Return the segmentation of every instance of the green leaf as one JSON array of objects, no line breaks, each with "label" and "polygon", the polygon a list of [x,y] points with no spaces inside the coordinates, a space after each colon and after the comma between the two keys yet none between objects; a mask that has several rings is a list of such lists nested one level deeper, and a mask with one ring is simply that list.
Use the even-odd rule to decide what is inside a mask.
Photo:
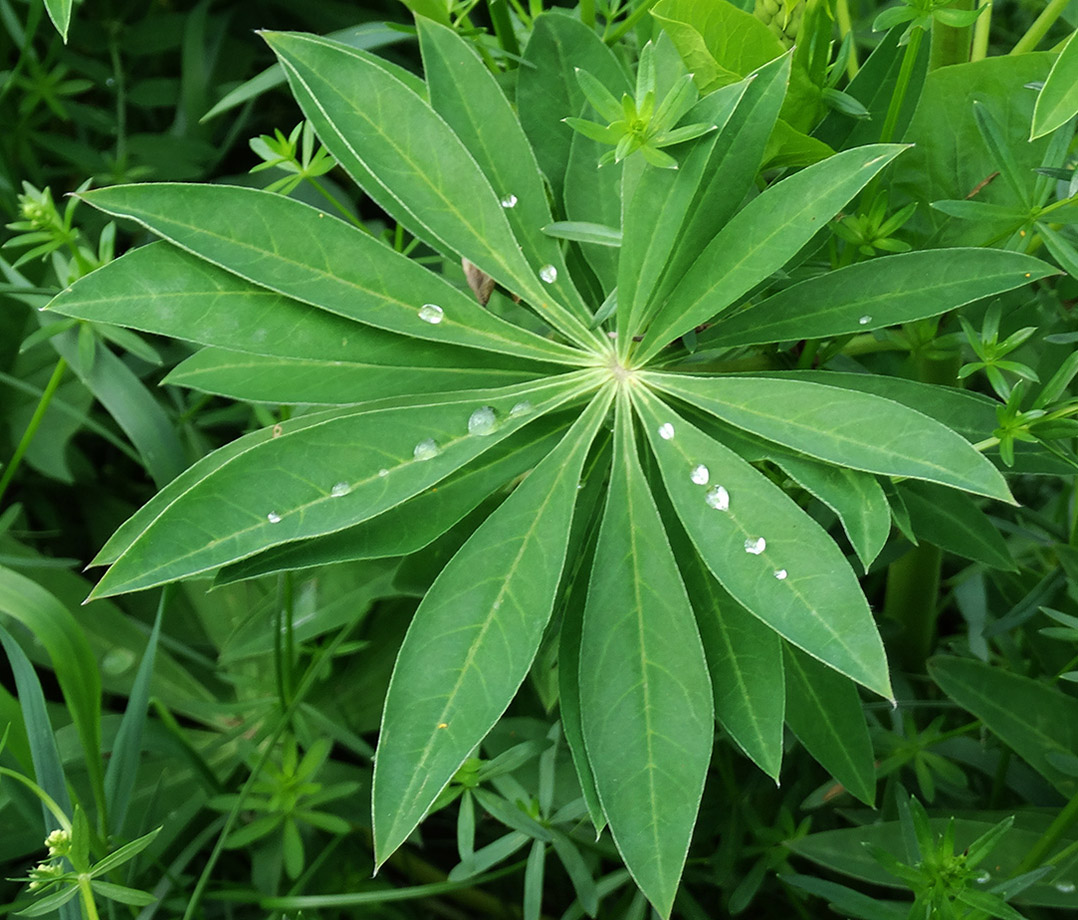
[{"label": "green leaf", "polygon": [[1073,32],[1065,43],[1037,97],[1030,134],[1030,141],[1045,135],[1057,129],[1078,114],[1078,43]]},{"label": "green leaf", "polygon": [[1073,772],[1062,770],[1053,762],[1053,757],[1060,755],[1078,756],[1078,701],[1056,688],[1020,675],[994,668],[979,661],[939,656],[928,661],[929,675],[952,700],[984,722],[985,726],[1064,795],[1070,797],[1078,790],[1078,781]]},{"label": "green leaf", "polygon": [[730,424],[829,463],[883,475],[921,479],[1010,502],[1012,498],[1003,477],[990,462],[959,435],[912,409],[881,397],[795,379],[721,376],[712,379],[643,371],[640,376],[649,383],[696,406]]},{"label": "green leaf", "polygon": [[451,29],[419,18],[417,24],[431,106],[446,122],[475,159],[496,193],[515,236],[532,266],[553,265],[558,276],[548,289],[575,310],[578,317],[590,320],[590,313],[574,286],[558,245],[539,229],[551,222],[551,213],[536,157],[516,115],[490,70],[475,52],[473,43],[464,40]]},{"label": "green leaf", "polygon": [[[195,479],[166,503],[156,501],[154,518],[140,517],[141,530],[97,585],[93,596],[103,596],[150,587],[209,571],[278,544],[337,531],[372,517],[427,489],[542,414],[594,387],[594,377],[585,372],[567,375],[542,384],[431,396],[400,407],[355,409],[326,413],[309,425],[303,418],[281,424],[279,437],[251,442],[247,450],[231,452],[218,468],[207,465],[210,474]],[[472,434],[469,423],[474,412],[492,409],[494,426]]]},{"label": "green leaf", "polygon": [[402,556],[418,552],[451,528],[514,478],[525,473],[545,456],[564,432],[565,420],[556,416],[552,419],[540,419],[466,467],[442,481],[439,485],[368,521],[327,535],[272,547],[254,556],[225,567],[215,583],[222,584],[286,570],[300,569],[346,561]]},{"label": "green leaf", "polygon": [[689,600],[636,453],[629,402],[622,394],[617,405],[613,470],[591,575],[581,643],[580,689],[584,737],[598,792],[615,842],[631,875],[662,917],[669,917],[696,819],[711,751],[713,717],[707,667]]},{"label": "green leaf", "polygon": [[801,456],[781,452],[771,457],[792,479],[825,504],[837,514],[854,549],[865,568],[866,572],[885,544],[890,531],[891,516],[885,494],[874,476],[854,470],[823,464]]},{"label": "green leaf", "polygon": [[417,367],[412,363],[401,365],[271,357],[212,348],[204,348],[181,363],[168,374],[163,382],[248,401],[296,405],[347,405],[390,397],[507,386],[537,379],[542,371],[511,370],[497,367]]},{"label": "green leaf", "polygon": [[524,66],[519,67],[516,100],[521,124],[533,147],[540,167],[553,192],[555,201],[562,202],[565,178],[574,132],[561,119],[581,114],[586,101],[575,75],[575,68],[585,70],[618,96],[631,90],[624,71],[613,53],[592,30],[566,11],[554,9],[544,12],[535,18],[532,32],[524,52]]},{"label": "green leaf", "polygon": [[66,45],[73,6],[73,0],[45,0],[45,7],[51,20]]},{"label": "green leaf", "polygon": [[531,264],[518,245],[506,244],[515,238],[499,198],[462,141],[428,103],[386,70],[371,55],[318,37],[296,33],[262,33],[286,69],[293,91],[324,145],[361,186],[389,212],[398,214],[426,231],[421,235],[470,260],[489,276],[526,299],[542,318],[576,342],[595,342],[583,322],[552,297],[538,276],[543,264]]},{"label": "green leaf", "polygon": [[934,316],[964,304],[1013,289],[1056,273],[1052,266],[1024,254],[987,249],[948,249],[906,253],[880,258],[846,267],[791,286],[757,304],[719,321],[707,336],[724,345],[756,344],[828,337],[871,330]]},{"label": "green leaf", "polygon": [[5,567],[0,567],[0,612],[26,627],[47,652],[80,741],[95,800],[101,806],[104,800],[104,777],[101,749],[101,686],[97,662],[83,632],[75,618],[53,595],[32,580]]},{"label": "green leaf", "polygon": [[643,362],[673,340],[715,316],[778,269],[817,233],[864,185],[905,148],[899,145],[877,145],[843,152],[803,170],[765,190],[727,223],[685,274],[654,321],[639,349],[638,360]]},{"label": "green leaf", "polygon": [[553,238],[589,243],[609,247],[616,248],[621,246],[622,236],[621,230],[604,225],[587,222],[573,221],[560,221],[548,224],[542,228],[542,232]]},{"label": "green leaf", "polygon": [[467,757],[503,713],[530,668],[551,612],[563,568],[579,479],[589,447],[610,406],[609,392],[596,397],[559,445],[476,532],[446,566],[422,602],[401,648],[387,695],[374,777],[373,804],[376,862],[379,866],[402,844]]},{"label": "green leaf", "polygon": [[641,387],[633,394],[672,504],[703,560],[725,589],[755,616],[800,648],[886,698],[892,697],[883,646],[854,573],[831,538],[781,490],[740,457],[696,428]]},{"label": "green leaf", "polygon": [[784,643],[787,696],[786,703],[786,720],[791,729],[812,756],[848,791],[871,807],[875,799],[875,770],[872,746],[857,689],[851,681],[791,646]]},{"label": "green leaf", "polygon": [[1002,571],[1017,571],[1017,566],[998,528],[970,497],[931,483],[911,481],[897,484],[909,513],[911,526],[917,537],[941,548]]},{"label": "green leaf", "polygon": [[949,200],[931,201],[931,207],[949,216],[967,220],[988,221],[1005,221],[1016,224],[1025,223],[1029,218],[1029,210],[1024,208],[1010,207],[977,200]]},{"label": "green leaf", "polygon": [[95,879],[90,883],[94,892],[107,899],[120,903],[135,906],[144,907],[154,903],[159,899],[151,893],[116,884]]},{"label": "green leaf", "polygon": [[761,770],[778,782],[783,750],[783,727],[785,711],[785,690],[781,640],[775,632],[730,596],[706,568],[689,543],[683,553],[678,546],[678,560],[695,611],[711,677],[716,719],[735,742]]},{"label": "green leaf", "polygon": [[1035,226],[1043,239],[1046,247],[1064,270],[1074,278],[1078,278],[1078,249],[1062,235],[1044,221],[1038,221]]},{"label": "green leaf", "polygon": [[[579,354],[500,320],[446,280],[348,224],[292,199],[258,190],[229,186],[158,183],[149,185],[116,186],[85,193],[86,200],[110,214],[131,218],[186,250],[246,280],[332,313],[404,335],[567,363],[579,363]],[[208,269],[194,269],[166,249],[154,247],[153,256],[118,260],[100,282],[96,271],[55,301],[59,307],[82,298],[79,291],[86,289],[85,303],[76,310],[103,309],[95,305],[118,288],[122,305],[133,294],[148,290],[153,298],[136,312],[148,317],[137,326],[176,321],[158,319],[172,305],[185,310],[183,326],[195,325],[198,312],[237,305],[243,316],[260,315],[267,333],[288,336],[286,320],[297,309],[278,306],[281,300],[240,285]],[[424,321],[419,312],[430,303],[442,310]],[[319,335],[316,326],[305,332],[309,336]],[[207,297],[201,302],[193,298],[201,292]],[[227,315],[212,323],[220,328]]]}]

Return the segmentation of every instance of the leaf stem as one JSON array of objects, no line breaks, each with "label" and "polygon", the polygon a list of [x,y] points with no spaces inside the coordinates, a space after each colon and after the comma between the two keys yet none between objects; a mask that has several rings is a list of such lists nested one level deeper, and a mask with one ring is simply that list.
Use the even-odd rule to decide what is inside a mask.
[{"label": "leaf stem", "polygon": [[979,0],[978,6],[988,6],[988,9],[981,13],[974,25],[974,32],[970,58],[971,62],[983,60],[987,55],[992,14],[993,10],[991,0]]},{"label": "leaf stem", "polygon": [[893,137],[901,110],[903,106],[924,33],[922,28],[914,28],[903,57],[900,70],[881,132],[880,143],[890,143]]},{"label": "leaf stem", "polygon": [[[937,20],[932,23],[931,40],[931,49],[929,67],[930,72],[945,66],[969,62],[971,53],[972,26],[952,27]],[[975,9],[975,0],[953,0],[946,8],[965,11]]]},{"label": "leaf stem", "polygon": [[85,873],[79,873],[77,882],[83,904],[86,920],[99,920],[99,915],[94,898],[92,888],[90,882],[90,874]]},{"label": "leaf stem", "polygon": [[1078,820],[1078,793],[1075,793],[1053,821],[1049,827],[1033,845],[1019,864],[1015,871],[1015,875],[1020,875],[1039,867],[1053,847],[1060,841],[1063,836]]},{"label": "leaf stem", "polygon": [[1032,51],[1067,7],[1070,0],[1050,0],[1047,6],[1011,50],[1010,55],[1016,55]]},{"label": "leaf stem", "polygon": [[657,0],[645,0],[621,22],[617,28],[604,34],[603,41],[609,45],[615,44],[626,34],[631,31],[649,10],[656,4]]},{"label": "leaf stem", "polygon": [[[839,42],[843,40],[847,34],[852,33],[852,22],[849,10],[848,0],[837,0],[835,10],[836,20],[839,30]],[[857,59],[856,42],[851,42],[850,53],[846,68],[848,77],[851,81],[859,72],[859,63]]]},{"label": "leaf stem", "polygon": [[59,358],[49,381],[41,395],[32,417],[10,461],[0,476],[0,503],[38,429],[51,401],[57,390],[67,366],[65,358]]},{"label": "leaf stem", "polygon": [[596,22],[595,5],[594,0],[580,0],[580,13],[582,22],[590,28],[594,28]]},{"label": "leaf stem", "polygon": [[509,55],[520,57],[520,47],[514,31],[506,0],[487,0],[487,8],[496,37],[503,50]]}]

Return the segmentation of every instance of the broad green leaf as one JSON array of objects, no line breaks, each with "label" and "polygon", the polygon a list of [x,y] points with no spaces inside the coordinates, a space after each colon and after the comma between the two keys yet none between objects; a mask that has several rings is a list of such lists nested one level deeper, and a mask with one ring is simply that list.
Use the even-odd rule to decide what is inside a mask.
[{"label": "broad green leaf", "polygon": [[[24,626],[46,650],[80,741],[95,800],[99,806],[104,806],[104,776],[101,751],[101,684],[96,661],[83,633],[74,616],[50,593],[32,580],[6,567],[0,567],[0,613]],[[32,738],[35,729],[45,730],[46,726],[28,726]]]},{"label": "broad green leaf", "polygon": [[[664,237],[652,242],[657,248],[653,268],[662,274],[653,291],[648,291],[646,300],[654,307],[660,305],[711,241],[723,228],[741,205],[760,167],[783,102],[790,73],[791,57],[786,55],[759,70],[748,84],[730,119],[717,134],[713,150],[704,168],[705,184],[698,192],[686,212],[676,244]],[[636,299],[645,300],[643,287]]]},{"label": "broad green leaf", "polygon": [[851,681],[789,645],[784,644],[787,695],[786,720],[791,729],[808,751],[847,791],[871,806],[875,799],[875,770],[872,746],[857,689]]},{"label": "broad green leaf", "polygon": [[631,875],[662,917],[670,915],[697,816],[712,745],[713,715],[707,666],[688,596],[636,452],[631,410],[624,393],[617,404],[613,469],[593,565],[581,639],[580,690],[584,738],[599,795],[614,839]]},{"label": "broad green leaf", "polygon": [[549,10],[536,17],[523,57],[524,66],[519,67],[516,100],[521,123],[534,149],[539,165],[551,187],[555,201],[562,202],[564,180],[574,133],[561,119],[578,115],[586,100],[575,76],[575,67],[585,70],[609,88],[621,86],[618,96],[631,90],[624,71],[613,53],[594,32],[565,10]]},{"label": "broad green leaf", "polygon": [[767,189],[730,220],[687,271],[656,316],[641,345],[638,360],[642,362],[675,339],[710,319],[781,267],[831,219],[866,183],[906,148],[899,145],[884,144],[845,151],[801,171]]},{"label": "broad green leaf", "polygon": [[892,697],[882,643],[856,578],[844,556],[824,530],[772,482],[730,450],[709,437],[640,386],[633,396],[675,510],[704,562],[726,590],[750,612],[798,647],[886,698]]},{"label": "broad green leaf", "polygon": [[912,481],[899,484],[904,503],[908,511],[912,528],[917,537],[941,548],[1002,571],[1017,571],[1017,566],[1002,536],[994,523],[975,503],[970,497],[932,483]]},{"label": "broad green leaf", "polygon": [[711,677],[716,719],[735,742],[760,769],[778,782],[782,759],[785,706],[785,689],[781,639],[771,628],[750,613],[723,589],[689,544],[684,553],[679,550],[679,564],[695,611]]},{"label": "broad green leaf", "polygon": [[[463,143],[427,102],[373,61],[370,55],[318,37],[296,33],[262,33],[287,71],[296,95],[323,142],[346,170],[356,163],[388,188],[413,221],[426,228],[429,236],[468,259],[495,280],[524,297],[545,321],[579,343],[594,342],[585,325],[552,297],[539,277],[544,264],[531,264],[516,243],[498,196]],[[379,189],[365,189],[377,199]]]},{"label": "broad green leaf", "polygon": [[883,490],[872,475],[847,468],[822,464],[802,456],[781,452],[771,458],[796,482],[834,511],[838,516],[854,550],[867,571],[886,543],[890,530],[891,515]]},{"label": "broad green leaf", "polygon": [[1057,272],[1052,266],[1024,254],[988,249],[949,249],[914,252],[884,257],[839,269],[789,287],[753,306],[720,320],[707,336],[724,345],[743,345],[828,337],[882,328],[932,316],[979,299],[1017,288]]},{"label": "broad green leaf", "polygon": [[381,865],[407,838],[450,779],[505,710],[531,666],[552,609],[564,564],[579,479],[589,447],[609,409],[610,394],[598,394],[563,440],[502,505],[477,530],[439,576],[418,609],[399,654],[387,696],[374,775],[373,812],[376,865]]},{"label": "broad green leaf", "polygon": [[648,372],[639,375],[651,384],[712,414],[730,424],[829,463],[877,474],[921,479],[1010,502],[1012,498],[1003,477],[992,464],[959,435],[918,412],[896,402],[864,393],[793,379],[724,376],[704,378]]},{"label": "broad green leaf", "polygon": [[696,105],[685,118],[692,123],[704,122],[717,124],[719,131],[705,135],[687,147],[688,152],[680,157],[678,170],[649,169],[643,172],[630,202],[623,202],[624,214],[618,276],[619,338],[624,340],[636,332],[645,308],[677,243],[694,201],[704,193],[709,178],[706,170],[723,131],[752,82],[742,82],[708,95]]},{"label": "broad green leaf", "polygon": [[73,0],[45,0],[45,6],[50,18],[61,37],[66,45],[73,6]]},{"label": "broad green leaf", "polygon": [[554,295],[575,310],[579,319],[590,320],[590,313],[574,286],[557,242],[541,231],[552,219],[546,191],[535,155],[512,108],[490,70],[480,59],[471,44],[460,37],[453,30],[419,18],[417,22],[431,106],[449,125],[474,158],[495,191],[516,238],[532,265],[553,265],[558,276],[548,287]]},{"label": "broad green leaf", "polygon": [[[330,413],[310,426],[301,419],[280,424],[280,435],[232,455],[208,475],[193,482],[169,504],[157,504],[157,512],[100,581],[92,594],[102,596],[150,587],[212,570],[275,545],[334,532],[371,518],[434,485],[535,418],[594,387],[595,375],[580,371],[542,384],[456,393],[412,401],[411,405]],[[481,426],[474,424],[476,411],[483,415]]]},{"label": "broad green leaf", "polygon": [[[115,216],[129,217],[184,249],[248,281],[329,312],[404,335],[565,363],[580,363],[580,354],[500,320],[445,280],[363,232],[319,210],[280,195],[240,187],[157,183],[148,185],[116,186],[85,193],[86,201]],[[168,251],[157,247],[152,254],[115,269],[98,283],[95,272],[79,283],[87,288],[88,309],[118,287],[125,298],[149,288],[152,293],[144,323],[158,323],[157,312],[168,310],[170,288],[179,290],[178,307],[197,312],[200,304],[187,296],[205,292],[202,309],[239,304],[245,315],[278,309],[276,299],[260,297],[207,269],[193,271]],[[284,332],[284,322],[272,314],[262,319],[269,333]],[[160,259],[162,283],[134,278],[136,271],[154,277]],[[79,300],[77,287],[59,297],[58,305]],[[442,312],[423,310],[431,304]]]},{"label": "broad green leaf", "polygon": [[426,367],[420,366],[273,357],[205,347],[174,368],[163,382],[248,401],[296,405],[347,405],[388,397],[506,386],[536,379],[541,373],[495,367]]},{"label": "broad green leaf", "polygon": [[512,479],[526,472],[546,455],[565,429],[565,421],[556,416],[539,420],[431,489],[370,520],[331,534],[272,547],[254,556],[225,567],[216,581],[221,584],[285,570],[300,569],[346,561],[407,555],[418,552],[452,527]]},{"label": "broad green leaf", "polygon": [[1052,758],[1078,756],[1078,701],[1054,687],[1018,674],[1010,673],[975,660],[938,656],[928,662],[929,675],[954,702],[980,719],[991,732],[1067,797],[1078,791],[1078,780],[1072,771],[1060,769]]},{"label": "broad green leaf", "polygon": [[421,25],[423,21],[423,16],[447,26],[451,23],[450,13],[452,4],[450,0],[402,0],[405,6],[416,15],[417,23]]}]

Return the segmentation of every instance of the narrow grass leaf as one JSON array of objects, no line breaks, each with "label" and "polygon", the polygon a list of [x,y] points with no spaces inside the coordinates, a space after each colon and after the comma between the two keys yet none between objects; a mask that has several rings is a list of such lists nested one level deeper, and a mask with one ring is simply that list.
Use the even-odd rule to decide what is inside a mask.
[{"label": "narrow grass leaf", "polygon": [[[580,354],[499,319],[446,280],[356,228],[301,202],[260,190],[220,185],[156,183],[107,187],[83,194],[84,199],[107,213],[132,219],[178,246],[247,281],[327,311],[383,329],[415,337],[567,363],[580,363]],[[167,309],[170,289],[210,295],[204,302],[182,303],[193,310],[215,309],[214,296],[220,290],[225,296],[224,307],[244,291],[208,270],[194,271],[166,250],[158,249],[129,263],[121,259],[103,280],[95,280],[96,272],[81,283],[92,302],[119,287],[125,296],[148,290],[164,293],[162,307]],[[263,319],[271,333],[280,330],[285,319]],[[267,308],[257,297],[249,309]],[[162,282],[152,281],[161,263]],[[194,315],[184,325],[198,322]],[[76,301],[74,294],[60,297]]]},{"label": "narrow grass leaf", "polygon": [[688,596],[636,452],[629,401],[624,394],[618,400],[613,469],[593,566],[581,640],[580,687],[584,737],[597,788],[616,845],[637,884],[662,917],[669,917],[691,839],[711,753],[713,715],[707,666]]},{"label": "narrow grass leaf", "polygon": [[639,361],[645,360],[682,335],[713,318],[778,269],[833,218],[850,199],[906,147],[897,144],[879,144],[841,152],[771,186],[730,219],[683,276],[656,317],[640,348]]},{"label": "narrow grass leaf", "polygon": [[456,393],[413,401],[413,405],[332,414],[313,425],[282,423],[279,436],[236,453],[162,507],[100,581],[91,596],[102,596],[146,588],[213,570],[277,544],[338,531],[371,518],[428,489],[529,422],[594,387],[594,376],[584,371],[534,385]]},{"label": "narrow grass leaf", "polygon": [[794,647],[784,643],[785,672],[787,684],[786,719],[790,728],[813,757],[851,794],[871,806],[875,799],[875,769],[872,746],[861,703],[855,686],[850,680]]},{"label": "narrow grass leaf", "polygon": [[[883,646],[860,586],[846,559],[825,531],[778,487],[734,453],[696,428],[641,387],[633,395],[674,509],[704,562],[722,585],[739,603],[785,638],[833,668],[889,699],[891,692]],[[670,424],[674,436],[665,439],[659,429]]]},{"label": "narrow grass leaf", "polygon": [[1013,503],[1007,484],[996,468],[961,436],[913,409],[881,397],[797,379],[723,376],[708,378],[647,372],[641,375],[647,382],[731,424],[825,462],[878,474],[921,479]]},{"label": "narrow grass leaf", "polygon": [[746,345],[835,336],[868,331],[933,316],[980,299],[1008,291],[1057,273],[1057,269],[1038,259],[1023,254],[989,249],[946,249],[900,254],[852,265],[791,286],[760,303],[722,320],[708,334],[723,345]]},{"label": "narrow grass leaf", "polygon": [[599,393],[560,443],[473,535],[446,566],[422,602],[404,640],[388,690],[374,774],[373,813],[376,865],[380,865],[404,842],[460,766],[502,714],[529,670],[551,613],[563,569],[579,479],[589,448],[609,408],[610,393]]}]

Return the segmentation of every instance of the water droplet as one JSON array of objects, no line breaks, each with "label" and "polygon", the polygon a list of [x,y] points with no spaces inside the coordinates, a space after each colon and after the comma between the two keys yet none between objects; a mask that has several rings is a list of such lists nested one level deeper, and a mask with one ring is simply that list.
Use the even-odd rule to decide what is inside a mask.
[{"label": "water droplet", "polygon": [[439,306],[432,303],[425,303],[418,312],[418,315],[421,320],[434,325],[441,323],[444,317],[444,310]]},{"label": "water droplet", "polygon": [[869,315],[862,315],[858,321],[860,325],[867,325],[872,321],[872,317]]},{"label": "water droplet", "polygon": [[386,477],[389,473],[389,469],[383,468],[378,471],[378,477]]},{"label": "water droplet", "polygon": [[766,548],[766,541],[764,537],[758,537],[756,538],[750,538],[745,540],[744,545],[745,552],[750,554],[757,555],[763,553]]},{"label": "water droplet", "polygon": [[984,869],[977,873],[974,879],[977,884],[985,884],[989,882],[992,877],[990,873]]},{"label": "water droplet", "polygon": [[441,449],[433,438],[428,438],[416,444],[413,452],[413,456],[416,461],[426,461],[435,457],[439,454]]},{"label": "water droplet", "polygon": [[496,610],[500,609],[503,603],[503,598],[500,597],[494,601],[493,605],[493,609]]},{"label": "water droplet", "polygon": [[332,497],[340,497],[346,495],[351,491],[351,487],[349,483],[342,481],[334,484],[331,489],[330,493]]},{"label": "water droplet", "polygon": [[673,438],[675,433],[673,425],[670,423],[663,423],[658,429],[658,433],[661,438],[665,440],[669,440]]},{"label": "water droplet", "polygon": [[267,515],[267,519],[271,524],[275,524],[281,522],[281,517],[278,513],[274,512],[269,512]]},{"label": "water droplet", "polygon": [[509,413],[510,417],[517,417],[531,411],[533,407],[529,401],[524,400],[515,404],[511,409]]},{"label": "water droplet", "polygon": [[558,275],[556,267],[551,264],[546,264],[540,268],[539,275],[542,281],[549,284],[556,282]]},{"label": "water droplet", "polygon": [[469,434],[481,436],[486,436],[490,435],[494,432],[496,423],[496,414],[494,409],[489,406],[483,406],[473,411],[469,418],[467,425]]},{"label": "water droplet", "polygon": [[729,508],[730,497],[728,492],[722,485],[717,485],[708,490],[705,496],[705,500],[709,507],[719,511],[727,511]]},{"label": "water droplet", "polygon": [[776,579],[781,581],[786,579],[788,576],[787,570],[783,569],[776,569],[773,574]]},{"label": "water droplet", "polygon": [[106,78],[105,83],[107,87],[113,87],[117,84],[115,78],[110,76]]},{"label": "water droplet", "polygon": [[709,482],[710,474],[708,468],[702,464],[693,468],[690,474],[691,481],[695,484],[700,485],[705,485]]},{"label": "water droplet", "polygon": [[1054,884],[1054,887],[1060,892],[1066,894],[1070,894],[1075,892],[1076,886],[1074,882],[1066,881],[1059,881]]},{"label": "water droplet", "polygon": [[518,202],[518,197],[510,193],[500,199],[500,203],[503,208],[510,209],[514,208]]}]

